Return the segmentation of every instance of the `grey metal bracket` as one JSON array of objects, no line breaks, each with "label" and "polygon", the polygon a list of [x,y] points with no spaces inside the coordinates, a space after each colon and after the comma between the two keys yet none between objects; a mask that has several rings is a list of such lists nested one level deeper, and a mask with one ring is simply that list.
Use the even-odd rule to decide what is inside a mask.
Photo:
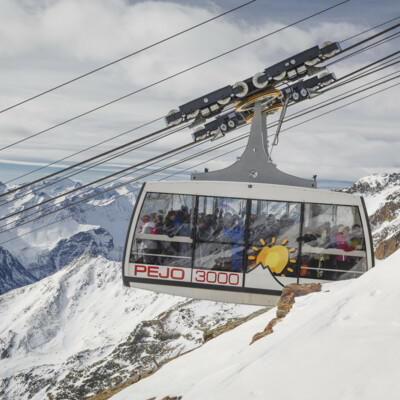
[{"label": "grey metal bracket", "polygon": [[254,116],[252,122],[251,129],[247,145],[240,159],[230,166],[220,170],[210,172],[198,173],[193,173],[190,178],[194,180],[227,181],[257,183],[264,183],[316,188],[316,181],[303,179],[283,172],[276,168],[271,159],[268,148],[268,140],[266,120],[266,116],[262,114],[261,103],[256,101],[254,108]]},{"label": "grey metal bracket", "polygon": [[[291,94],[285,98],[283,105],[283,108],[281,112],[276,131],[272,145],[273,146],[277,146],[279,141],[279,135],[283,121],[284,118],[286,113],[287,107],[291,97]],[[272,147],[271,149],[271,154],[272,152]]]}]

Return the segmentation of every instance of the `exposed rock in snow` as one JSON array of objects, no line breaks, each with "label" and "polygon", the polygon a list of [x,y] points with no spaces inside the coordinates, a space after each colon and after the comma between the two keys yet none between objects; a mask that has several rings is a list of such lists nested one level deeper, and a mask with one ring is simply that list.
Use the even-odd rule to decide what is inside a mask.
[{"label": "exposed rock in snow", "polygon": [[291,284],[284,287],[276,308],[276,317],[271,320],[263,331],[255,334],[252,339],[251,344],[265,336],[269,334],[273,333],[273,327],[284,318],[285,318],[292,308],[295,302],[295,298],[307,295],[313,293],[321,291],[321,284],[313,283],[308,284]]},{"label": "exposed rock in snow", "polygon": [[376,250],[375,254],[377,259],[383,259],[393,254],[396,250],[400,248],[400,173],[394,173],[390,174],[378,174],[369,176],[362,178],[351,187],[345,191],[351,193],[358,193],[364,195],[373,233],[374,246]]}]

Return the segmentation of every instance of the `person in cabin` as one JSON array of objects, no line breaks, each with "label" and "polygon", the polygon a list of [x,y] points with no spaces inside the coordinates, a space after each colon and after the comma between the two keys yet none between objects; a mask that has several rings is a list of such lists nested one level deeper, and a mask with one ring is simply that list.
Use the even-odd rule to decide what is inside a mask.
[{"label": "person in cabin", "polygon": [[230,216],[223,221],[227,223],[225,224],[223,230],[223,237],[229,240],[231,244],[231,255],[232,265],[231,270],[235,272],[242,271],[243,263],[243,251],[244,247],[242,243],[244,239],[244,232],[243,221],[239,216],[235,214]]},{"label": "person in cabin", "polygon": [[[338,249],[347,252],[353,251],[356,247],[351,246],[348,244],[350,229],[348,226],[340,225],[338,231],[335,235],[335,239],[336,243]],[[346,255],[336,255],[336,265],[337,269],[345,271],[350,268],[349,257]]]},{"label": "person in cabin", "polygon": [[[322,253],[318,256],[317,277],[318,278],[330,279],[331,273],[324,270],[332,267],[332,259],[330,255]],[[326,248],[330,248],[332,243],[331,232],[331,226],[329,222],[324,222],[319,228],[318,246],[322,247],[326,249]]]},{"label": "person in cabin", "polygon": [[364,244],[364,239],[361,227],[359,224],[354,224],[352,227],[350,235],[350,244],[352,247],[363,246]]},{"label": "person in cabin", "polygon": [[[158,241],[146,238],[142,240],[141,245],[141,252],[143,256],[143,262],[149,264],[155,263],[158,252],[159,252],[159,245]],[[156,224],[154,220],[154,216],[146,216],[146,221],[142,227],[142,233],[146,235],[151,235],[156,226]]]},{"label": "person in cabin", "polygon": [[[301,259],[300,272],[300,277],[304,277],[313,278],[315,274],[313,269],[316,268],[318,264],[318,261],[315,254],[303,252]],[[298,238],[297,241],[308,245],[314,247],[318,245],[318,241],[317,236],[314,231],[312,227],[306,227],[304,230],[304,235]]]}]

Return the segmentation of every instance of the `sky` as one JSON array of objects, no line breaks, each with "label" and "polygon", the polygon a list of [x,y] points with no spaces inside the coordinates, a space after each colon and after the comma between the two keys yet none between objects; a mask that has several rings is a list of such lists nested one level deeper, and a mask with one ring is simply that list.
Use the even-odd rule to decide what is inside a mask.
[{"label": "sky", "polygon": [[[0,110],[188,28],[245,2],[236,0],[210,1],[36,0],[1,0],[0,5]],[[360,32],[400,15],[400,5],[397,1],[387,0],[383,2],[351,0],[331,10],[158,85],[11,147],[0,151],[0,181],[15,183],[28,182],[54,172],[58,168],[80,161],[164,127],[163,121],[157,122],[23,178],[15,179],[24,174],[165,115],[172,109],[214,90],[247,78],[281,60],[315,45],[330,41],[342,41]],[[0,114],[0,147],[4,147],[162,79],[337,3],[332,0],[299,2],[293,0],[277,2],[258,0],[241,9],[46,95]],[[290,127],[360,97],[354,97],[283,125],[279,145],[273,152],[273,161],[285,172],[309,179],[315,174],[321,179],[354,181],[367,174],[399,171],[399,85],[386,91],[294,127]],[[190,130],[184,130],[112,161],[93,172],[78,175],[73,179],[89,181],[180,146],[192,140]],[[202,144],[197,150],[210,149],[206,155],[151,178],[160,179],[187,167],[186,174],[177,175],[173,179],[187,179],[190,171],[206,168],[213,170],[228,166],[240,156],[242,149],[209,162],[214,157],[239,147],[234,144],[218,152],[211,152],[213,146],[219,142]],[[330,67],[338,78],[377,59],[398,50],[399,38]],[[359,85],[367,83],[398,70],[396,65],[368,77],[297,106],[296,111],[338,96]],[[186,156],[189,152],[151,167],[157,168]],[[342,43],[343,48],[364,38],[369,34]],[[245,128],[226,136],[226,141],[244,132]],[[396,79],[379,88],[399,83]],[[129,178],[140,176],[141,172],[131,174]],[[398,20],[374,31],[394,25]]]}]

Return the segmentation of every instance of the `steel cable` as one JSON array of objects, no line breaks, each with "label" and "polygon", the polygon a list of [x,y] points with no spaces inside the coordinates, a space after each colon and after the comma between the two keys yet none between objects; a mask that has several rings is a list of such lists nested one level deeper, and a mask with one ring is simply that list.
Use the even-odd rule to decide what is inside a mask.
[{"label": "steel cable", "polygon": [[127,55],[104,65],[79,76],[56,86],[38,94],[15,104],[4,109],[0,110],[0,114],[4,112],[17,107],[23,104],[33,100],[58,89],[72,83],[106,68],[131,57],[147,50],[190,31],[196,28],[206,24],[230,13],[246,6],[256,1],[257,0],[252,0],[225,12],[177,33],[170,36]]},{"label": "steel cable", "polygon": [[218,54],[218,55],[166,77],[150,84],[104,104],[87,111],[57,124],[20,140],[3,147],[0,150],[1,151],[49,131],[64,125],[77,119],[92,113],[131,96],[144,91],[159,84],[181,75],[196,68],[200,67],[236,51],[255,43],[259,41],[291,27],[307,20],[330,10],[346,3],[351,0],[345,0],[330,7],[326,8],[307,17],[303,18],[283,27],[243,44],[225,52]]}]

